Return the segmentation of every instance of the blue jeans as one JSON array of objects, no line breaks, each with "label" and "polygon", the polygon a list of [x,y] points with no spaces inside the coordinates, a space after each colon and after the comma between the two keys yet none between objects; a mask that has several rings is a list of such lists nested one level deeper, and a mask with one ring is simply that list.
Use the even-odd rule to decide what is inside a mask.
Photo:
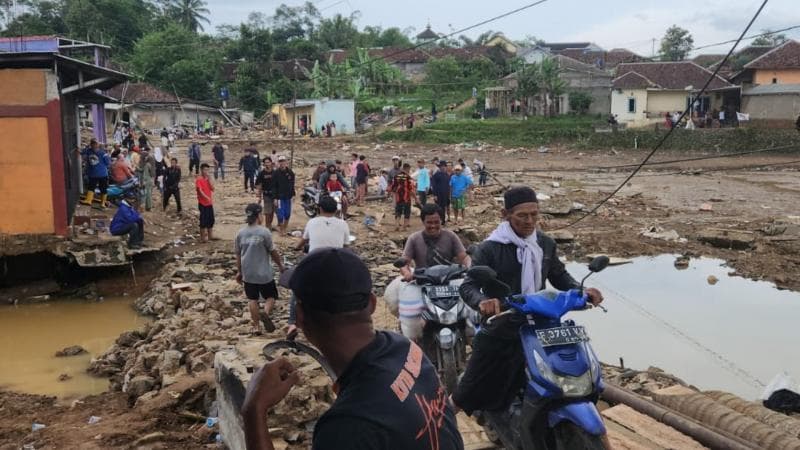
[{"label": "blue jeans", "polygon": [[279,223],[283,223],[288,222],[291,215],[292,198],[286,199],[279,199],[279,205],[278,209],[276,213]]},{"label": "blue jeans", "polygon": [[214,168],[214,179],[217,180],[220,174],[223,181],[225,180],[225,178],[224,161],[218,161]]},{"label": "blue jeans", "polygon": [[124,226],[116,233],[112,233],[112,235],[121,236],[128,235],[128,247],[139,245],[143,242],[144,236],[144,228],[143,223],[134,222]]}]

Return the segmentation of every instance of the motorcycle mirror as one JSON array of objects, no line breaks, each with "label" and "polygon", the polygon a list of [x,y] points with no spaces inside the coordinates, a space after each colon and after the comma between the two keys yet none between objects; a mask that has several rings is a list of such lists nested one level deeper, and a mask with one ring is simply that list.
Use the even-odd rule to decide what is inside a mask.
[{"label": "motorcycle mirror", "polygon": [[478,246],[474,244],[472,244],[467,248],[466,253],[471,256],[477,251]]},{"label": "motorcycle mirror", "polygon": [[592,259],[588,267],[590,272],[594,273],[599,272],[603,270],[608,267],[610,261],[609,257],[604,255],[600,255]]},{"label": "motorcycle mirror", "polygon": [[407,264],[406,260],[403,258],[399,258],[393,263],[394,267],[399,268],[405,267]]},{"label": "motorcycle mirror", "polygon": [[478,283],[484,285],[493,280],[497,278],[497,274],[495,270],[487,266],[473,266],[467,271],[467,275]]}]

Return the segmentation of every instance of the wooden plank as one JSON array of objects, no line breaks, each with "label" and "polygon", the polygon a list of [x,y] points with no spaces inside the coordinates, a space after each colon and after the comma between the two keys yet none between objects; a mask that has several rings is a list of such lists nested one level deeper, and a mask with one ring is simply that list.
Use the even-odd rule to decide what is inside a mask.
[{"label": "wooden plank", "polygon": [[687,436],[663,424],[648,416],[642,414],[625,405],[617,405],[600,413],[605,417],[623,426],[657,445],[667,449],[700,450],[706,448]]},{"label": "wooden plank", "polygon": [[609,440],[614,450],[666,450],[662,447],[657,445],[619,424],[610,420],[606,420],[606,427]]}]

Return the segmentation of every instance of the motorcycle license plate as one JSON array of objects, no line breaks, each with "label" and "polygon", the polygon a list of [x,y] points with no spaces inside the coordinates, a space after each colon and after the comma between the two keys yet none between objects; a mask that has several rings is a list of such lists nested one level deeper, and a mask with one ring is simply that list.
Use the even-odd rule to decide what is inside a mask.
[{"label": "motorcycle license plate", "polygon": [[580,342],[588,341],[589,338],[584,327],[580,326],[566,326],[568,327],[563,327],[540,330],[536,331],[538,339],[543,347],[573,344]]},{"label": "motorcycle license plate", "polygon": [[458,287],[447,285],[445,286],[434,286],[428,288],[428,295],[432,298],[445,298],[457,296],[459,295]]}]

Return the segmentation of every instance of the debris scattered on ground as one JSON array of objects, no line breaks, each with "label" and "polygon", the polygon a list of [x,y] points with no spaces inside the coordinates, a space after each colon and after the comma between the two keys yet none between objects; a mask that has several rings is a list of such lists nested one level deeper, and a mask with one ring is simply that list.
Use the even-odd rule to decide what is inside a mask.
[{"label": "debris scattered on ground", "polygon": [[677,269],[682,270],[686,269],[689,267],[690,259],[688,256],[683,255],[678,257],[677,257],[674,263],[674,265]]},{"label": "debris scattered on ground", "polygon": [[709,285],[713,285],[717,284],[719,280],[716,276],[712,275],[710,275],[707,277],[707,281]]},{"label": "debris scattered on ground", "polygon": [[677,231],[673,230],[665,230],[658,226],[651,226],[641,231],[640,234],[644,237],[661,240],[673,242],[686,242],[686,239],[680,237]]},{"label": "debris scattered on ground", "polygon": [[87,353],[87,351],[82,347],[77,345],[73,345],[56,352],[55,355],[57,357],[67,357],[79,355]]},{"label": "debris scattered on ground", "polygon": [[731,249],[742,250],[750,248],[755,244],[755,236],[753,232],[740,230],[713,228],[709,228],[700,231],[697,236],[698,240],[709,244],[716,247]]}]

